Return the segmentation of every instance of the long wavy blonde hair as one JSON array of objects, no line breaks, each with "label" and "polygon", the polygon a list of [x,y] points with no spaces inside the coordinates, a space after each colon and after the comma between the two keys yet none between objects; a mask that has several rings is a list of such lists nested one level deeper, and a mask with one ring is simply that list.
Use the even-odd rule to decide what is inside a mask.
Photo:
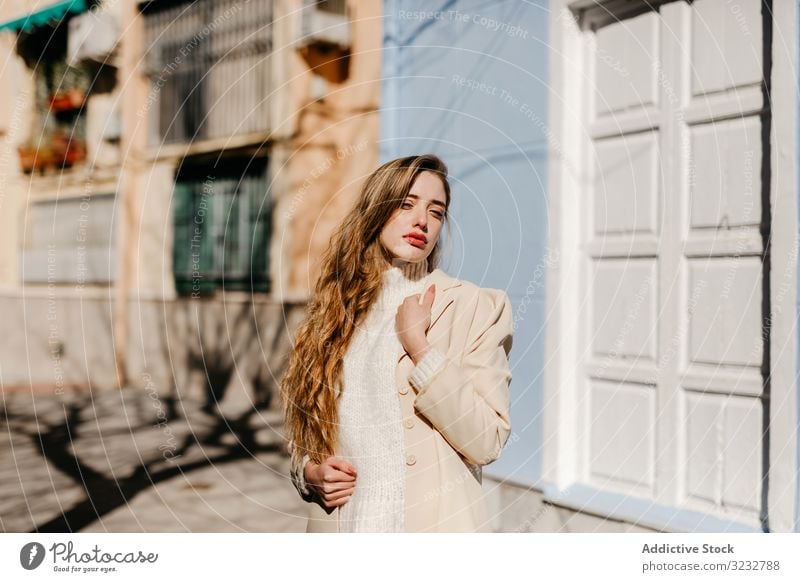
[{"label": "long wavy blonde hair", "polygon": [[[442,179],[446,197],[445,223],[449,214],[450,190],[445,163],[435,155],[426,154],[399,158],[383,164],[366,179],[356,203],[332,239],[322,258],[321,272],[305,316],[295,335],[295,342],[281,386],[285,419],[285,432],[298,456],[307,455],[318,464],[334,454],[338,435],[338,399],[342,392],[343,359],[354,332],[381,291],[383,274],[392,258],[379,239],[383,227],[408,194],[417,176],[424,171],[431,171]],[[439,265],[441,236],[428,257],[428,273]]]}]

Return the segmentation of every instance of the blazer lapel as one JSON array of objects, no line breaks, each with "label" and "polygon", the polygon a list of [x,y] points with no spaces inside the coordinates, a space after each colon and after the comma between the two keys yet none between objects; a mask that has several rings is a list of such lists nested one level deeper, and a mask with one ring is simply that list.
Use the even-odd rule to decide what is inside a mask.
[{"label": "blazer lapel", "polygon": [[[428,280],[422,294],[434,283],[436,288],[434,301],[431,307],[431,322],[428,330],[432,328],[446,310],[455,301],[455,294],[448,291],[462,284],[457,278],[452,277],[438,268],[430,273]],[[405,356],[410,356],[401,345],[398,355],[398,362],[402,360]]]}]

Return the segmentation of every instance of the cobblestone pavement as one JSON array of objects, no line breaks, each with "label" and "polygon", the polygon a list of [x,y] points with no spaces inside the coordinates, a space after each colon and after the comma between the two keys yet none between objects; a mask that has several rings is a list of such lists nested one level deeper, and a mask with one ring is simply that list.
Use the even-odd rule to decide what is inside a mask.
[{"label": "cobblestone pavement", "polygon": [[285,450],[280,411],[250,407],[236,414],[204,409],[199,400],[158,397],[138,388],[108,391],[76,392],[58,396],[26,393],[0,394],[0,532],[301,532],[305,530],[305,505],[288,479],[289,460]]}]

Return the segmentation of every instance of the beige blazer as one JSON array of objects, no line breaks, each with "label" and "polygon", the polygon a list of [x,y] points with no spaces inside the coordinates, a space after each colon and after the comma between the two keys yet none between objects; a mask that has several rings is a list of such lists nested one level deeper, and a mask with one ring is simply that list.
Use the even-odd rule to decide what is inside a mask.
[{"label": "beige blazer", "polygon": [[[490,521],[481,486],[482,466],[498,458],[511,432],[509,384],[512,376],[508,361],[513,331],[511,304],[505,291],[479,287],[472,283],[454,278],[437,268],[430,275],[426,288],[435,282],[436,291],[427,338],[431,345],[440,349],[447,356],[445,365],[419,389],[409,382],[409,375],[416,364],[402,348],[397,355],[396,383],[404,424],[406,464],[405,513],[406,532],[491,532]],[[307,532],[338,532],[338,508],[326,508],[317,501],[310,501]]]}]

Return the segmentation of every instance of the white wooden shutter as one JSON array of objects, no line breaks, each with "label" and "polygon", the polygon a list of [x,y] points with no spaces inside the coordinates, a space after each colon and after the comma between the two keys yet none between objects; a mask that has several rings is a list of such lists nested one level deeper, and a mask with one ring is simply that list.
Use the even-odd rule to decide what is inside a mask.
[{"label": "white wooden shutter", "polygon": [[585,131],[590,145],[585,169],[591,176],[584,202],[584,335],[580,359],[579,401],[585,429],[580,436],[579,477],[584,483],[758,526],[761,519],[764,465],[762,449],[765,344],[763,334],[763,243],[769,224],[762,230],[762,143],[763,75],[761,5],[757,0],[738,0],[735,6],[722,0],[675,1],[586,33]]}]

